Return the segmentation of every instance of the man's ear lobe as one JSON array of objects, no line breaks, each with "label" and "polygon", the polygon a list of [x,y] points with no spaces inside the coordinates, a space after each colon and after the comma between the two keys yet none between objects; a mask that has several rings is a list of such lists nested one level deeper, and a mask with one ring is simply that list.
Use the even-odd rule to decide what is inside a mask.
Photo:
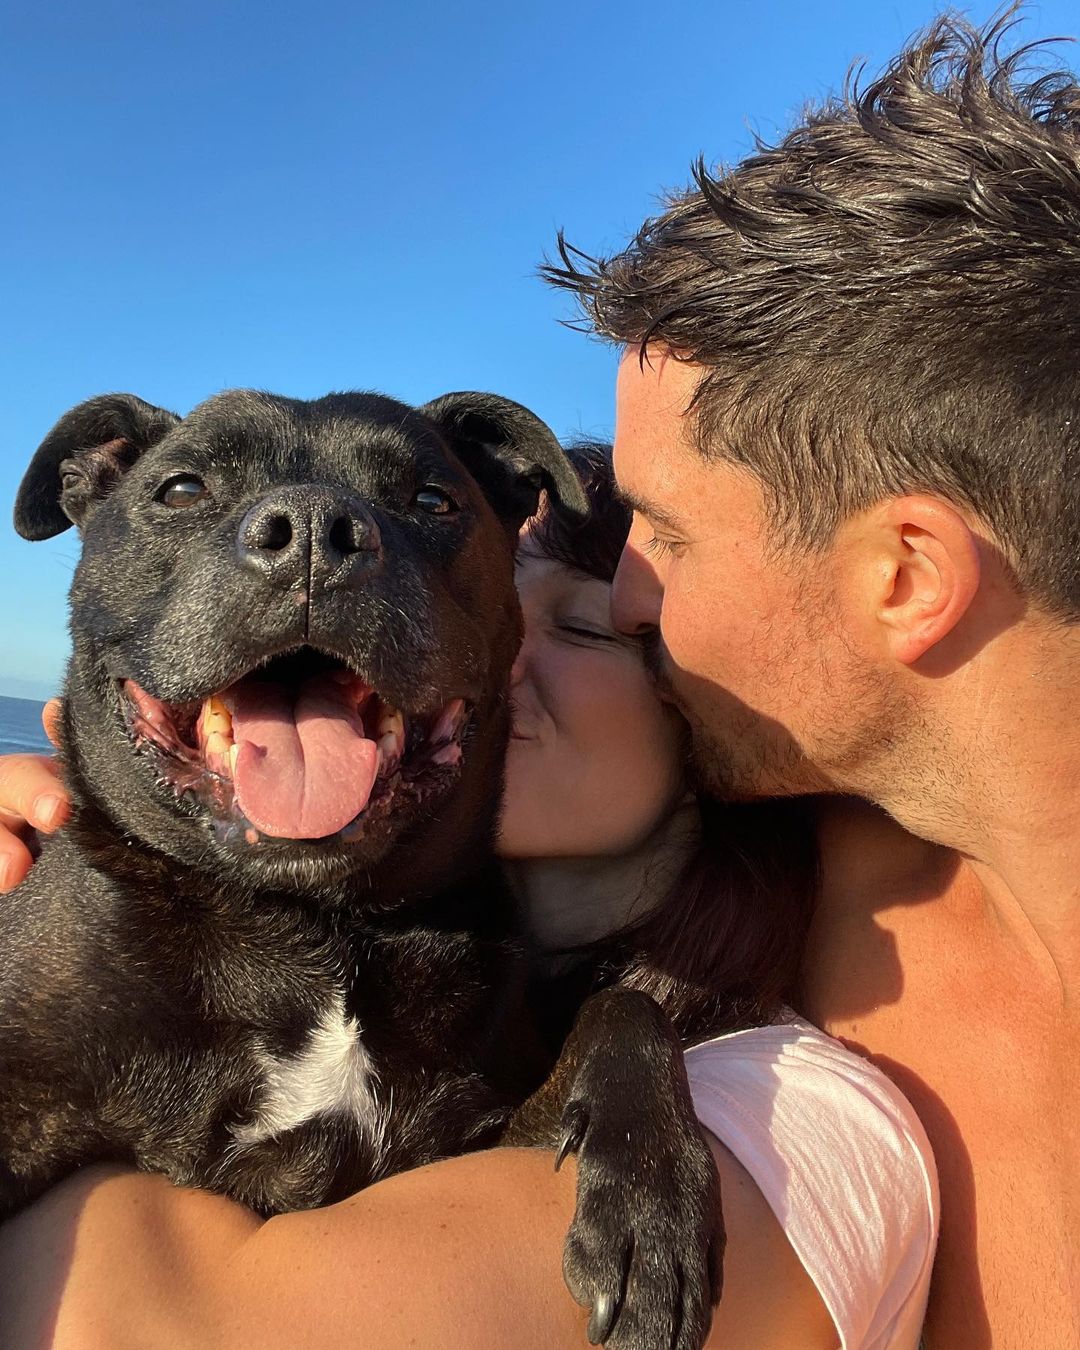
[{"label": "man's ear lobe", "polygon": [[912,496],[887,501],[878,509],[879,523],[885,530],[888,558],[881,564],[885,583],[877,618],[885,625],[890,650],[895,658],[905,665],[912,665],[951,634],[966,615],[979,589],[982,574],[978,540],[968,523],[950,504],[932,497]]},{"label": "man's ear lobe", "polygon": [[537,511],[542,490],[559,507],[584,518],[589,512],[588,500],[577,475],[550,428],[524,406],[497,395],[471,392],[447,394],[420,408],[419,412],[437,425],[457,456],[479,484],[514,539],[523,522]]},{"label": "man's ear lobe", "polygon": [[73,525],[81,526],[92,503],[103,498],[118,479],[143,452],[158,441],[181,420],[178,416],[129,394],[109,394],[83,402],[64,415],[38,448],[19,487],[14,510],[15,528],[22,537],[35,541],[51,538]]}]

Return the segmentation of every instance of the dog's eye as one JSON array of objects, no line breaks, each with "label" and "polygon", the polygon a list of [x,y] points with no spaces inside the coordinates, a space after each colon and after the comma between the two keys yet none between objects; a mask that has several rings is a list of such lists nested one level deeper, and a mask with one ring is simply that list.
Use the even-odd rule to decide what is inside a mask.
[{"label": "dog's eye", "polygon": [[425,485],[415,493],[412,504],[416,508],[429,514],[442,515],[450,514],[457,510],[456,503],[442,490],[431,485]]},{"label": "dog's eye", "polygon": [[193,505],[209,496],[208,490],[201,479],[193,475],[178,475],[166,481],[157,494],[157,500],[168,507],[183,509]]}]

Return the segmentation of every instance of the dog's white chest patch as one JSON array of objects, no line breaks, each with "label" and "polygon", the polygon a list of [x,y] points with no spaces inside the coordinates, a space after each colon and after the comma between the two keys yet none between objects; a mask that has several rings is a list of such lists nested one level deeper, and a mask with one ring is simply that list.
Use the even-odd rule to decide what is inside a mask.
[{"label": "dog's white chest patch", "polygon": [[264,1079],[263,1096],[252,1120],[233,1130],[238,1145],[252,1146],[321,1116],[344,1116],[355,1122],[374,1142],[380,1141],[387,1119],[377,1097],[378,1076],[361,1036],[356,1018],[346,1018],[343,999],[339,996],[324,1010],[301,1051],[294,1056],[280,1058],[265,1054],[261,1056]]}]

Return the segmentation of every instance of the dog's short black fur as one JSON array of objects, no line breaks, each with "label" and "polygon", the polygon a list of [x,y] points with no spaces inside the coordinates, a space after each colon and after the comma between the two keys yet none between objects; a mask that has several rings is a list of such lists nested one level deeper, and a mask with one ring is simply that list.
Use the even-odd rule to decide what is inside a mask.
[{"label": "dog's short black fur", "polygon": [[[263,1213],[326,1204],[386,1174],[492,1141],[551,1066],[533,1054],[523,1010],[524,962],[490,850],[508,725],[506,685],[521,633],[512,572],[513,540],[543,489],[570,510],[583,509],[582,490],[549,430],[527,410],[493,395],[453,394],[417,410],[374,394],[341,394],[306,403],[250,391],[215,396],[183,419],[123,394],[90,400],[65,416],[38,450],[19,492],[15,524],[26,538],[45,538],[77,523],[84,543],[71,594],[73,653],[65,688],[63,746],[74,817],[0,911],[0,1214],[13,1211],[80,1163],[114,1158],[229,1194]],[[719,1241],[715,1179],[676,1071],[677,1045],[638,995],[598,1010],[564,1059],[563,1074],[517,1120],[514,1138],[579,1149],[585,1195],[594,1175],[606,1206],[579,1212],[599,1263],[645,1211],[649,1240],[701,1278],[637,1296],[614,1267],[594,1281],[579,1259],[574,1292],[594,1306],[594,1332],[608,1335],[624,1300],[653,1307],[688,1347],[703,1337]],[[649,1116],[649,1081],[627,1082],[638,1070],[656,1085],[654,1119],[646,1121],[656,1194],[620,1201],[616,1186],[626,1115]],[[337,740],[319,741],[325,707],[349,724],[373,782],[341,780]],[[264,715],[285,731],[280,758],[261,761],[239,733]],[[644,1316],[618,1344],[653,1345],[659,1323]]]}]

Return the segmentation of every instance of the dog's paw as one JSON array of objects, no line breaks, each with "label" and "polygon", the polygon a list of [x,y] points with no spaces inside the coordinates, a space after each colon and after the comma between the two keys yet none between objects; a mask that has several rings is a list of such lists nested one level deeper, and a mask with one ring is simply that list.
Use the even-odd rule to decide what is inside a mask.
[{"label": "dog's paw", "polygon": [[564,1276],[572,1294],[590,1313],[588,1340],[612,1350],[700,1350],[708,1334],[713,1309],[721,1293],[724,1234],[719,1180],[711,1153],[694,1118],[679,1049],[665,1029],[658,1037],[654,1014],[633,1009],[633,1035],[605,1045],[588,1045],[576,1076],[574,1096],[564,1107],[557,1162],[575,1154],[578,1168],[577,1209],[564,1250]]}]

